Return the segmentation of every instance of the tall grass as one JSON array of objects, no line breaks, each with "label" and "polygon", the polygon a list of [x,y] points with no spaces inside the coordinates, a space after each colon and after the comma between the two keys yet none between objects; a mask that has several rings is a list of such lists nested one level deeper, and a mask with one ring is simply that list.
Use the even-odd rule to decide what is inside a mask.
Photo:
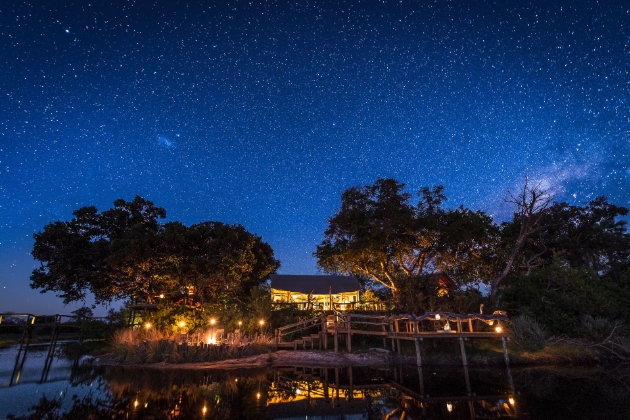
[{"label": "tall grass", "polygon": [[549,335],[543,325],[536,321],[536,320],[525,315],[521,315],[513,318],[511,321],[510,331],[513,339],[518,343],[525,344],[536,347],[544,347],[544,346]]},{"label": "tall grass", "polygon": [[116,361],[123,363],[139,364],[156,363],[178,363],[207,362],[241,358],[270,352],[276,347],[272,338],[262,335],[246,336],[237,344],[224,344],[208,346],[181,346],[178,342],[178,335],[158,330],[145,331],[137,329],[127,329],[118,331],[111,339],[111,354]]}]

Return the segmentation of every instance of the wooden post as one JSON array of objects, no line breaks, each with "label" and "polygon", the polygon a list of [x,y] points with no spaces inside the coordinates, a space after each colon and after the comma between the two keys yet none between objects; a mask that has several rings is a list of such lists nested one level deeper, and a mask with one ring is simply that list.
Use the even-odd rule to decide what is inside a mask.
[{"label": "wooden post", "polygon": [[508,378],[512,393],[513,394],[515,393],[515,389],[514,387],[513,380],[509,363],[509,359],[507,349],[506,341],[506,337],[504,335],[502,338],[502,343],[504,359],[505,360],[508,376]]},{"label": "wooden post", "polygon": [[275,329],[275,349],[278,350],[279,340],[280,336],[280,332],[279,329]]},{"label": "wooden post", "polygon": [[325,402],[329,402],[329,390],[328,386],[329,386],[328,372],[328,368],[324,368],[324,382],[323,386],[324,390],[324,396]]},{"label": "wooden post", "polygon": [[468,366],[466,365],[464,365],[464,371],[465,379],[467,390],[467,395],[470,396],[472,395],[470,382],[469,375]]},{"label": "wooden post", "polygon": [[319,344],[319,349],[322,350],[322,347],[325,351],[327,348],[327,329],[326,316],[325,311],[321,316],[321,328]]},{"label": "wooden post", "polygon": [[[397,351],[400,356],[401,352],[401,346],[400,339],[397,338],[396,340],[397,350]],[[395,319],[394,321],[395,331],[397,335],[399,332],[399,324],[398,319]]]},{"label": "wooden post", "polygon": [[462,337],[459,338],[462,358],[463,364],[465,366],[467,366],[467,360],[465,351],[464,338]]},{"label": "wooden post", "polygon": [[[422,367],[418,366],[417,368],[419,380],[420,395],[423,396],[425,395],[424,383],[423,378],[423,374]],[[423,408],[424,408],[426,404],[422,404]]]},{"label": "wooden post", "polygon": [[334,312],[333,314],[333,318],[334,338],[334,352],[338,352],[338,337],[337,320],[337,316]]},{"label": "wooden post", "polygon": [[383,317],[382,316],[381,322],[382,320],[381,326],[382,332],[385,333],[383,336],[382,340],[383,342],[383,348],[386,349],[387,345],[386,337],[386,333],[385,320],[387,318]]},{"label": "wooden post", "polygon": [[472,319],[470,319],[468,320],[469,332],[474,332],[473,329],[473,324]]},{"label": "wooden post", "polygon": [[349,353],[352,351],[351,336],[351,315],[349,314],[346,315],[347,331],[347,349]]},{"label": "wooden post", "polygon": [[[418,367],[422,366],[421,352],[420,341],[421,339],[416,336],[414,339],[416,355],[416,363]],[[412,319],[413,333],[417,335],[418,333],[418,323],[415,316]]]},{"label": "wooden post", "polygon": [[392,334],[391,342],[392,348],[392,352],[395,352],[396,350],[395,340],[393,332],[394,332],[393,320],[389,319],[389,329],[391,336]]}]

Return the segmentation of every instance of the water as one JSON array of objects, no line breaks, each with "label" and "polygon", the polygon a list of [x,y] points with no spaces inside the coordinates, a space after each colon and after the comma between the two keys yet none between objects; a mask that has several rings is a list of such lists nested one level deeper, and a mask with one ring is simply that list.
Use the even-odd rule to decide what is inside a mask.
[{"label": "water", "polygon": [[[384,367],[380,369],[352,367],[338,368],[287,367],[237,371],[192,370],[162,370],[99,367],[90,357],[74,360],[55,358],[47,380],[41,382],[47,346],[30,348],[22,370],[11,381],[17,353],[16,346],[0,350],[0,420],[11,414],[39,419],[56,411],[61,418],[124,419],[161,418],[180,419],[375,419],[460,419],[485,418],[562,419],[630,419],[630,371],[617,368],[538,368],[512,369],[510,376],[505,368],[425,367],[419,371],[415,366]],[[39,404],[39,413],[28,409]],[[44,396],[54,404],[47,406]]]}]

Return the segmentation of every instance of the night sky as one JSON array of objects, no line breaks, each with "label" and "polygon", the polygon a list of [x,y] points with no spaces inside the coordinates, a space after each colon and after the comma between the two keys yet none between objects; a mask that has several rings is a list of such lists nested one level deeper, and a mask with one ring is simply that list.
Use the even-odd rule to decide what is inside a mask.
[{"label": "night sky", "polygon": [[29,289],[29,274],[36,264],[30,255],[34,233],[55,220],[70,220],[72,211],[89,204],[108,210],[115,199],[141,196],[167,209],[168,219],[190,224],[209,220],[241,224],[272,245],[284,274],[315,274],[317,270],[312,254],[346,187],[374,182],[378,177],[395,177],[415,192],[421,186],[445,185],[449,205],[485,210],[500,222],[511,214],[502,201],[508,189],[518,188],[526,175],[551,187],[559,199],[579,204],[605,193],[613,203],[630,207],[630,4],[625,1],[355,1],[124,1],[15,1],[0,4],[0,312],[68,313],[77,306],[63,308],[59,298]]}]

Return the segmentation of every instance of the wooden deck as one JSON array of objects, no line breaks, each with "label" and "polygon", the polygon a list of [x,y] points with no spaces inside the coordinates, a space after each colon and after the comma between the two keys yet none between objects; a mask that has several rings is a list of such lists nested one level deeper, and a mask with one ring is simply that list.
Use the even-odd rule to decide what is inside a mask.
[{"label": "wooden deck", "polygon": [[[357,335],[364,335],[382,338],[384,348],[388,348],[387,341],[391,342],[391,350],[401,355],[401,341],[413,341],[415,345],[417,366],[422,366],[422,360],[420,342],[426,339],[454,339],[460,342],[463,365],[467,365],[464,341],[471,339],[496,339],[502,341],[505,362],[509,367],[509,361],[506,343],[510,338],[501,326],[501,322],[508,322],[506,312],[498,311],[490,315],[478,314],[463,315],[445,312],[428,312],[420,316],[403,314],[391,316],[350,314],[335,311],[330,313],[279,328],[275,332],[276,348],[301,349],[314,348],[316,340],[320,349],[327,350],[329,338],[333,337],[333,350],[338,353],[340,339],[345,342],[347,351],[352,352],[352,336]],[[494,332],[487,330],[488,326],[494,327]],[[479,331],[479,325],[486,331]]]}]

